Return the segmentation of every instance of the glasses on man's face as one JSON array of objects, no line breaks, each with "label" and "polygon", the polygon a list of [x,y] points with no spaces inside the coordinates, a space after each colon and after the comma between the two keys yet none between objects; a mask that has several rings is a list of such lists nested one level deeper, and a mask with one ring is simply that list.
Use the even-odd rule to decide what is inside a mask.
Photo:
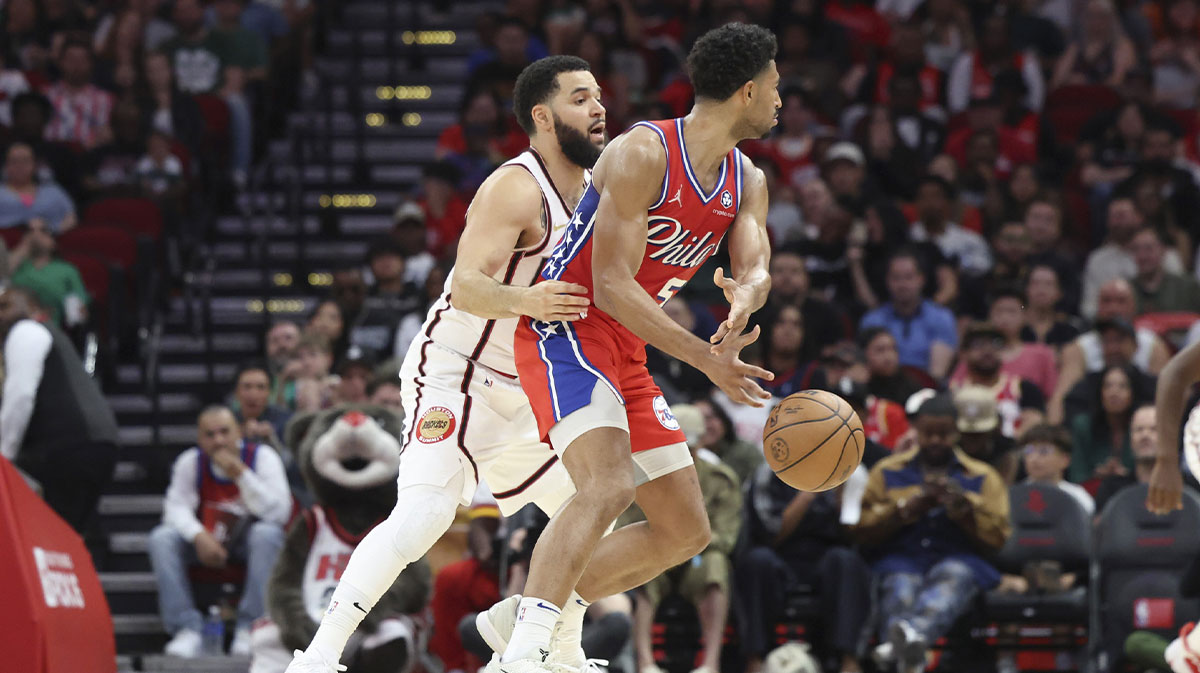
[{"label": "glasses on man's face", "polygon": [[1023,447],[1023,453],[1027,456],[1045,456],[1050,454],[1054,451],[1054,447],[1048,445],[1036,444],[1030,444]]}]

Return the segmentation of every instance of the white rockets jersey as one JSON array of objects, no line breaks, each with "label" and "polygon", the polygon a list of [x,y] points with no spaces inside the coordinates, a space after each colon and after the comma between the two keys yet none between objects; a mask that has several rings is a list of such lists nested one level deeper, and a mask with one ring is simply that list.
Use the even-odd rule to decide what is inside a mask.
[{"label": "white rockets jersey", "polygon": [[349,561],[351,555],[362,536],[353,536],[327,515],[319,505],[315,505],[309,510],[312,515],[308,522],[310,534],[310,546],[302,577],[302,595],[306,611],[313,620],[319,623],[330,603],[331,597]]},{"label": "white rockets jersey", "polygon": [[[452,269],[446,280],[443,293],[431,307],[420,333],[410,346],[409,354],[418,352],[422,344],[429,341],[439,344],[500,373],[516,378],[513,349],[513,338],[517,318],[485,319],[455,308],[451,295]],[[573,209],[563,199],[550,178],[543,161],[532,147],[500,166],[518,166],[528,171],[540,186],[547,227],[543,239],[535,245],[513,252],[502,274],[496,279],[508,285],[531,286],[571,220]],[[585,179],[590,181],[590,171],[585,171]]]}]

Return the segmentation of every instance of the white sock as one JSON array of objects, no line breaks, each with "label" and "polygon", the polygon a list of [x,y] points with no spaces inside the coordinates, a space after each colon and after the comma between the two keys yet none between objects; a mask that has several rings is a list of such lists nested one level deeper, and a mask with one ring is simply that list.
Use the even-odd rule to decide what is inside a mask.
[{"label": "white sock", "polygon": [[532,658],[541,661],[549,654],[549,645],[553,629],[562,614],[562,610],[547,600],[531,597],[523,597],[518,606],[517,620],[506,650],[501,658],[501,663],[507,663],[520,659]]},{"label": "white sock", "polygon": [[330,664],[338,663],[346,643],[378,599],[378,594],[373,601],[364,593],[349,584],[343,579],[337,586],[331,598],[330,606],[323,615],[317,631],[308,649],[319,654],[324,661]]},{"label": "white sock", "polygon": [[590,603],[582,599],[578,593],[573,591],[562,612],[555,638],[556,662],[570,666],[581,667],[586,661],[581,645],[583,622]]}]

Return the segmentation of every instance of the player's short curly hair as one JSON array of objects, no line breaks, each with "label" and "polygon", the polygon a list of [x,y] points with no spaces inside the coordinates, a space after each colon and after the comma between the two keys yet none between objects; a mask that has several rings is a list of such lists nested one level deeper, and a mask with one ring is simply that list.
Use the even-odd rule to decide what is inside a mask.
[{"label": "player's short curly hair", "polygon": [[529,65],[521,72],[516,81],[513,96],[513,110],[518,122],[528,135],[533,135],[535,128],[532,117],[532,107],[545,103],[558,89],[557,75],[564,72],[590,71],[590,65],[582,58],[566,55],[556,55],[543,58]]},{"label": "player's short curly hair", "polygon": [[729,23],[704,34],[695,42],[687,59],[688,69],[696,97],[720,101],[726,100],[747,82],[758,76],[775,56],[777,51],[777,40],[772,32],[760,26],[741,23]]}]

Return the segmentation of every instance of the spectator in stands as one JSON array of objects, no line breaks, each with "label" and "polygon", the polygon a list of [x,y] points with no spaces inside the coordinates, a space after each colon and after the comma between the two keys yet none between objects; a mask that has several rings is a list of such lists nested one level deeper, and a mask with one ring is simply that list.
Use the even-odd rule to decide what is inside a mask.
[{"label": "spectator in stands", "polygon": [[1062,300],[1061,278],[1057,270],[1052,266],[1040,262],[1032,265],[1027,273],[1024,290],[1024,324],[1020,333],[1021,339],[1027,343],[1044,344],[1053,348],[1057,354],[1063,346],[1071,343],[1080,334],[1080,330],[1071,317],[1059,311],[1058,307]]},{"label": "spectator in stands", "polygon": [[[458,180],[451,185],[470,196],[495,167],[524,150],[528,143],[527,138],[507,114],[500,98],[490,90],[468,90],[468,95],[464,98],[459,123],[446,128],[439,137],[435,157],[439,161],[444,160],[457,169]],[[431,176],[446,181],[450,174],[445,168],[439,166]]]},{"label": "spectator in stands", "polygon": [[1147,223],[1164,231],[1175,243],[1173,248],[1182,260],[1191,261],[1194,252],[1193,243],[1195,236],[1191,224],[1194,213],[1200,210],[1200,190],[1191,171],[1179,164],[1179,131],[1174,121],[1152,124],[1146,130],[1133,174],[1115,187],[1115,193],[1131,195]]},{"label": "spectator in stands", "polygon": [[795,490],[778,479],[766,464],[755,470],[745,489],[746,532],[747,548],[735,561],[734,607],[741,649],[747,661],[746,673],[763,671],[763,660],[772,648],[771,626],[783,616],[788,590],[800,586],[810,586],[819,596],[824,627],[821,631],[829,652],[839,658],[840,670],[847,673],[860,672],[861,636],[871,605],[869,570],[861,557],[850,546],[841,523],[841,506],[837,491],[814,493]]},{"label": "spectator in stands", "polygon": [[968,609],[976,595],[997,585],[1001,574],[981,555],[999,550],[1010,533],[1008,493],[998,472],[955,448],[958,438],[955,407],[946,395],[937,395],[921,405],[915,420],[917,448],[883,459],[871,469],[856,533],[874,555],[874,569],[881,583],[879,645],[875,654],[884,661],[896,661],[906,670],[923,670],[928,647],[947,632],[956,619]]},{"label": "spectator in stands", "polygon": [[231,406],[240,424],[242,437],[254,442],[271,446],[287,459],[289,451],[281,441],[287,423],[291,416],[290,412],[270,404],[270,377],[267,364],[258,362],[249,362],[242,365],[235,374]]},{"label": "spectator in stands", "polygon": [[111,477],[117,451],[118,429],[111,409],[97,383],[89,376],[69,339],[57,327],[31,319],[37,302],[30,292],[12,286],[0,292],[0,341],[3,345],[5,375],[0,405],[0,453],[40,484],[45,502],[79,533],[86,536],[99,499]]},{"label": "spectator in stands", "polygon": [[991,97],[993,88],[993,78],[1002,71],[1011,69],[1020,72],[1027,91],[1025,103],[1030,110],[1040,111],[1045,95],[1045,85],[1037,58],[1030,52],[1018,51],[1013,47],[1008,19],[1005,15],[997,12],[989,15],[982,23],[978,50],[959,55],[949,73],[946,93],[949,112],[955,114],[966,110],[972,100]]},{"label": "spectator in stands", "polygon": [[31,146],[22,142],[15,142],[9,146],[5,155],[3,187],[0,191],[0,229],[27,224],[35,219],[43,221],[50,232],[57,235],[73,228],[77,222],[74,204],[68,194],[59,186],[51,182],[42,182],[36,177],[37,158]]},{"label": "spectator in stands", "polygon": [[[437,264],[437,259],[428,249],[426,221],[427,216],[423,207],[418,202],[408,201],[398,207],[393,217],[394,225],[392,233],[404,255],[404,278],[406,282],[414,283],[423,287]],[[440,295],[440,285],[437,291]],[[462,215],[465,217],[465,208]]]},{"label": "spectator in stands", "polygon": [[1067,249],[1062,239],[1063,229],[1063,213],[1061,204],[1056,200],[1040,194],[1032,200],[1024,213],[1023,220],[1028,231],[1031,248],[1028,260],[1029,265],[1044,264],[1054,269],[1057,273],[1062,296],[1059,301],[1061,309],[1073,314],[1078,312],[1080,288],[1079,277],[1079,262],[1075,253]]},{"label": "spectator in stands", "polygon": [[188,566],[196,562],[211,568],[223,568],[235,558],[246,563],[246,579],[237,611],[237,624],[230,655],[249,656],[251,623],[263,615],[267,583],[276,558],[284,543],[284,527],[293,506],[283,463],[274,449],[242,438],[234,413],[224,406],[207,406],[200,414],[197,420],[198,445],[181,453],[175,461],[164,504],[163,522],[151,532],[148,549],[158,588],[159,611],[165,628],[172,636],[164,651],[169,655],[188,658],[200,655],[202,618],[194,603],[187,573]]},{"label": "spectator in stands", "polygon": [[494,37],[495,49],[493,58],[477,66],[470,75],[466,88],[468,92],[486,92],[495,96],[498,101],[510,101],[517,76],[531,61],[527,51],[530,42],[529,27],[517,18],[505,17],[498,23]]},{"label": "spectator in stands", "polygon": [[252,136],[252,117],[246,91],[246,84],[262,72],[261,45],[249,45],[236,41],[209,29],[205,23],[201,0],[176,0],[173,9],[173,16],[178,35],[163,45],[163,50],[169,54],[179,89],[187,94],[217,94],[225,103],[229,113],[232,176],[236,184],[244,185],[251,158]]},{"label": "spectator in stands", "polygon": [[805,332],[805,324],[801,310],[793,305],[782,305],[762,318],[762,353],[759,365],[776,375],[772,381],[762,382],[764,390],[781,399],[801,390],[813,388],[824,388],[826,384],[824,373],[816,361],[805,360],[803,356]]},{"label": "spectator in stands", "polygon": [[[139,27],[142,31],[141,42],[146,50],[155,50],[164,42],[174,36],[175,30],[171,23],[159,15],[163,0],[133,0],[127,4],[128,11],[137,12],[140,20]],[[94,45],[98,52],[105,53],[103,45],[108,44],[114,31],[118,30],[118,23],[125,13],[119,8],[104,15],[97,24],[94,34]]]},{"label": "spectator in stands", "polygon": [[995,392],[982,386],[966,385],[954,390],[954,402],[957,412],[957,427],[960,436],[959,447],[970,457],[985,463],[995,469],[1007,485],[1012,485],[1016,480],[1020,464],[1020,457],[1015,440],[1001,432],[1001,419]]},{"label": "spectator in stands", "polygon": [[[739,537],[742,504],[739,480],[731,468],[700,453],[701,441],[705,431],[705,421],[701,411],[689,404],[675,405],[672,410],[687,439],[687,443],[692,455],[712,534],[709,545],[690,562],[668,571],[644,585],[637,594],[635,617],[635,645],[640,670],[645,673],[656,670],[651,642],[651,629],[655,613],[663,598],[673,593],[681,595],[697,608],[701,627],[701,649],[697,671],[715,673],[721,670],[721,652],[729,606],[732,567],[730,558]],[[631,512],[622,517],[622,522],[626,524],[645,518],[637,508],[631,508]]]},{"label": "spectator in stands", "polygon": [[1076,154],[1080,169],[1080,181],[1089,191],[1089,205],[1093,212],[1092,240],[1083,242],[1090,246],[1105,238],[1104,219],[1100,217],[1115,185],[1131,176],[1139,155],[1141,145],[1148,125],[1156,119],[1155,113],[1146,105],[1130,100],[1116,110],[1099,112],[1080,129]]},{"label": "spectator in stands", "polygon": [[364,301],[362,310],[347,328],[348,345],[359,347],[377,359],[390,357],[394,349],[397,329],[403,317],[421,308],[423,296],[417,285],[407,282],[404,277],[404,254],[398,243],[389,235],[374,240],[369,247],[366,260],[374,280]]},{"label": "spectator in stands", "polygon": [[116,92],[119,97],[132,89],[140,75],[141,64],[144,56],[144,16],[135,9],[129,8],[115,14],[111,26],[102,39],[94,40],[98,65],[96,78],[106,89]]},{"label": "spectator in stands", "polygon": [[1101,481],[1095,495],[1096,512],[1101,511],[1109,499],[1128,486],[1139,484],[1148,483],[1158,454],[1158,435],[1157,414],[1155,406],[1149,403],[1144,403],[1135,410],[1130,421],[1130,446],[1133,459],[1133,471],[1123,473],[1115,470]]},{"label": "spectator in stands", "polygon": [[963,279],[964,291],[959,303],[959,312],[983,319],[988,316],[991,298],[1022,284],[1028,273],[1028,261],[1030,250],[1030,241],[1027,229],[1022,221],[1007,221],[994,228],[991,244],[996,261],[985,274],[974,279]]},{"label": "spectator in stands", "polygon": [[45,222],[37,217],[28,222],[26,232],[20,243],[12,252],[9,261],[12,266],[11,281],[13,285],[27,289],[37,297],[38,302],[47,312],[52,323],[59,327],[73,327],[86,324],[90,297],[84,285],[78,269],[73,264],[56,256],[56,241]]},{"label": "spectator in stands", "polygon": [[1064,401],[1078,382],[1087,374],[1099,372],[1107,366],[1131,364],[1144,374],[1157,375],[1169,358],[1167,347],[1155,333],[1145,328],[1135,328],[1131,322],[1136,314],[1136,299],[1131,284],[1121,278],[1109,282],[1100,289],[1095,328],[1079,336],[1062,350],[1057,388],[1047,406],[1047,416],[1050,423],[1062,422]]},{"label": "spectator in stands", "polygon": [[62,76],[60,81],[46,88],[45,93],[54,108],[54,116],[46,130],[46,137],[51,140],[75,143],[85,149],[91,149],[107,140],[109,132],[109,122],[115,100],[112,94],[96,86],[93,82],[93,57],[90,43],[82,40],[71,39],[64,43],[59,52],[58,66]]},{"label": "spectator in stands", "polygon": [[[1036,385],[1003,368],[1003,351],[1007,344],[1007,337],[998,327],[988,322],[974,322],[965,329],[962,339],[962,371],[951,378],[950,387],[954,391],[967,385],[983,387],[992,391],[996,399],[996,407],[1001,419],[1001,433],[1008,438],[1016,437],[1022,426],[1027,427],[1042,421],[1045,409],[1045,396]],[[1053,367],[1053,358],[1049,358],[1048,364]]]},{"label": "spectator in stands", "polygon": [[[693,398],[702,396],[712,389],[712,384],[707,378],[685,363],[652,346],[647,348],[647,367],[661,387],[668,402],[674,404],[688,401]],[[699,338],[708,338],[715,332],[718,323],[706,307],[688,301],[685,295],[676,301],[669,301],[663,307],[664,312],[674,321]]]},{"label": "spectator in stands", "polygon": [[1148,390],[1134,369],[1128,365],[1106,367],[1099,378],[1099,386],[1091,388],[1090,408],[1085,412],[1074,415],[1070,420],[1073,448],[1069,477],[1073,482],[1082,483],[1092,480],[1100,481],[1110,476],[1128,474],[1134,467],[1130,443],[1131,420],[1134,410],[1154,397],[1152,390]]},{"label": "spectator in stands", "polygon": [[360,404],[366,402],[368,397],[367,391],[374,376],[375,361],[366,351],[355,346],[351,346],[337,368],[337,384],[333,391],[332,405],[347,404]]},{"label": "spectator in stands", "polygon": [[887,266],[887,285],[890,297],[889,302],[865,315],[860,324],[860,330],[872,327],[887,327],[896,340],[901,365],[916,367],[927,372],[937,380],[947,376],[957,345],[957,331],[953,314],[948,310],[923,297],[921,293],[925,281],[917,255],[908,251],[899,251],[892,256]]},{"label": "spectator in stands", "polygon": [[[1085,318],[1096,318],[1099,299],[1100,286],[1116,278],[1132,278],[1138,274],[1138,265],[1134,261],[1132,246],[1134,236],[1145,224],[1145,219],[1133,202],[1133,198],[1117,197],[1109,201],[1108,218],[1108,235],[1103,246],[1098,247],[1087,258],[1087,265],[1084,271],[1084,299],[1079,311]],[[1175,252],[1165,252],[1163,263],[1170,274],[1183,274],[1183,265]]]},{"label": "spectator in stands", "polygon": [[781,184],[798,190],[811,180],[819,177],[819,170],[814,153],[817,147],[815,134],[820,127],[814,113],[813,100],[809,93],[797,86],[780,91],[782,107],[778,113],[779,123],[775,131],[766,139],[746,143],[748,155],[756,159],[763,158],[772,162],[777,168]]},{"label": "spectator in stands", "polygon": [[169,55],[163,52],[150,52],[145,56],[136,92],[136,100],[141,108],[143,117],[148,120],[150,128],[178,140],[193,153],[201,152],[205,128],[200,109],[193,98],[180,92],[177,86]]},{"label": "spectator in stands", "polygon": [[[338,302],[332,299],[328,299],[318,303],[310,315],[305,329],[321,336],[329,342],[331,349],[335,347],[343,338],[345,331],[344,310]],[[334,291],[336,294],[340,288],[336,287],[336,279]],[[361,273],[357,273],[357,277],[361,282]],[[335,359],[339,354],[334,350]]]},{"label": "spectator in stands", "polygon": [[1090,0],[1086,3],[1081,20],[1081,28],[1058,60],[1050,84],[1051,90],[1067,85],[1096,85],[1116,88],[1124,83],[1126,74],[1138,63],[1134,44],[1126,35],[1112,3],[1108,0]]},{"label": "spectator in stands", "polygon": [[368,384],[367,392],[370,403],[390,408],[403,414],[402,393],[398,378],[376,378]]},{"label": "spectator in stands", "polygon": [[933,241],[945,256],[955,262],[962,273],[968,276],[978,276],[987,272],[992,266],[991,253],[985,240],[979,235],[949,220],[955,197],[954,189],[948,182],[937,176],[927,176],[918,183],[916,194],[916,209],[920,219],[911,225],[910,235],[914,241]]},{"label": "spectator in stands", "polygon": [[89,151],[84,158],[85,170],[83,184],[89,200],[97,200],[108,197],[119,197],[142,196],[136,168],[146,149],[146,131],[139,107],[131,100],[127,99],[117,103],[112,112],[111,129],[108,138]]},{"label": "spectator in stands", "polygon": [[[852,302],[855,295],[855,276],[848,259],[849,236],[855,225],[855,220],[862,215],[861,203],[851,196],[839,197],[820,209],[820,218],[813,223],[812,232],[808,239],[796,245],[794,250],[803,257],[813,293],[829,301],[847,304]],[[813,183],[804,189],[819,189]],[[847,163],[840,160],[836,163]]]},{"label": "spectator in stands", "polygon": [[272,325],[265,336],[265,357],[272,383],[271,388],[270,403],[284,409],[293,409],[295,402],[295,380],[298,376],[302,366],[294,356],[301,337],[299,325],[290,320],[280,320]]},{"label": "spectator in stands", "polygon": [[1070,434],[1062,427],[1039,424],[1028,428],[1021,436],[1023,463],[1026,475],[1026,482],[1058,487],[1076,499],[1089,515],[1095,511],[1096,505],[1090,493],[1080,485],[1065,480],[1066,472],[1071,462],[1073,453]]},{"label": "spectator in stands", "polygon": [[767,215],[767,227],[774,245],[778,247],[803,238],[803,216],[797,201],[796,191],[789,186],[779,182],[778,168],[770,158],[758,158],[753,160],[755,166],[762,171],[768,193],[771,197]]},{"label": "spectator in stands", "polygon": [[1158,102],[1174,108],[1190,108],[1196,105],[1196,95],[1200,82],[1200,63],[1196,58],[1196,51],[1200,46],[1200,36],[1196,35],[1197,6],[1194,0],[1170,0],[1165,3],[1161,28],[1149,53],[1149,60],[1153,66],[1154,98]]},{"label": "spectator in stands", "polygon": [[946,128],[941,107],[936,104],[940,96],[940,86],[932,93],[925,88],[932,77],[933,73],[937,73],[939,85],[941,80],[941,73],[927,65],[918,74],[901,70],[896,72],[887,83],[887,96],[894,138],[913,152],[918,162],[925,165],[941,151],[946,137]]},{"label": "spectator in stands", "polygon": [[772,284],[767,306],[777,308],[787,305],[800,307],[805,328],[804,353],[806,358],[815,358],[826,348],[846,338],[846,321],[842,314],[827,301],[810,292],[810,281],[804,258],[797,247],[789,246],[776,249],[772,255],[770,265]]},{"label": "spectator in stands", "polygon": [[896,341],[888,327],[877,326],[864,328],[859,332],[857,344],[864,356],[864,363],[868,374],[867,391],[869,395],[882,398],[903,405],[911,395],[921,389],[921,385],[908,373],[901,369]]},{"label": "spectator in stands", "polygon": [[1167,272],[1164,267],[1168,245],[1162,233],[1151,227],[1144,227],[1135,234],[1128,245],[1138,271],[1131,283],[1138,298],[1138,315],[1159,312],[1200,312],[1200,286],[1194,278],[1182,274]]},{"label": "spectator in stands", "polygon": [[748,480],[758,466],[764,462],[763,454],[755,446],[738,438],[734,430],[733,423],[723,408],[706,397],[701,397],[694,400],[692,404],[702,413],[705,425],[704,433],[700,440],[700,445],[714,454],[738,476],[739,482],[744,483]]},{"label": "spectator in stands", "polygon": [[334,359],[330,342],[323,332],[310,328],[301,337],[295,350],[294,364],[289,363],[288,370],[295,370],[295,412],[300,413],[327,408],[333,404],[334,389],[338,386],[338,379],[330,375]]},{"label": "spectator in stands", "polygon": [[[456,251],[458,239],[464,227],[467,204],[458,189],[463,180],[458,160],[450,159],[430,163],[423,169],[422,186],[422,196],[418,201],[425,223],[425,249],[437,259],[452,257]],[[473,192],[478,183],[474,183],[469,188]],[[490,167],[484,173],[490,172]]]},{"label": "spectator in stands", "polygon": [[15,67],[15,61],[4,51],[0,49],[0,95],[3,95],[3,100],[0,100],[0,125],[7,127],[12,125],[12,99],[31,90],[28,80],[20,69]]},{"label": "spectator in stands", "polygon": [[147,197],[153,199],[166,209],[174,211],[180,208],[186,188],[184,167],[179,157],[172,152],[172,138],[158,130],[152,130],[146,140],[146,150],[134,166],[134,176],[141,193]]},{"label": "spectator in stands", "polygon": [[433,621],[433,634],[429,643],[429,652],[437,656],[448,673],[476,670],[482,662],[471,661],[460,636],[459,624],[467,617],[486,610],[501,598],[500,589],[501,558],[498,552],[498,535],[501,524],[501,515],[494,499],[481,483],[467,514],[467,554],[465,558],[444,566],[436,575],[431,605]]},{"label": "spectator in stands", "polygon": [[44,15],[41,5],[34,0],[13,0],[6,3],[3,9],[4,31],[10,44],[9,49],[19,57],[19,67],[27,71],[40,71],[48,58],[48,32],[46,28]]},{"label": "spectator in stands", "polygon": [[953,0],[930,0],[926,6],[927,10],[921,26],[925,39],[924,49],[927,61],[934,67],[943,73],[948,73],[962,53],[975,49],[975,37],[970,16],[964,3]]}]

